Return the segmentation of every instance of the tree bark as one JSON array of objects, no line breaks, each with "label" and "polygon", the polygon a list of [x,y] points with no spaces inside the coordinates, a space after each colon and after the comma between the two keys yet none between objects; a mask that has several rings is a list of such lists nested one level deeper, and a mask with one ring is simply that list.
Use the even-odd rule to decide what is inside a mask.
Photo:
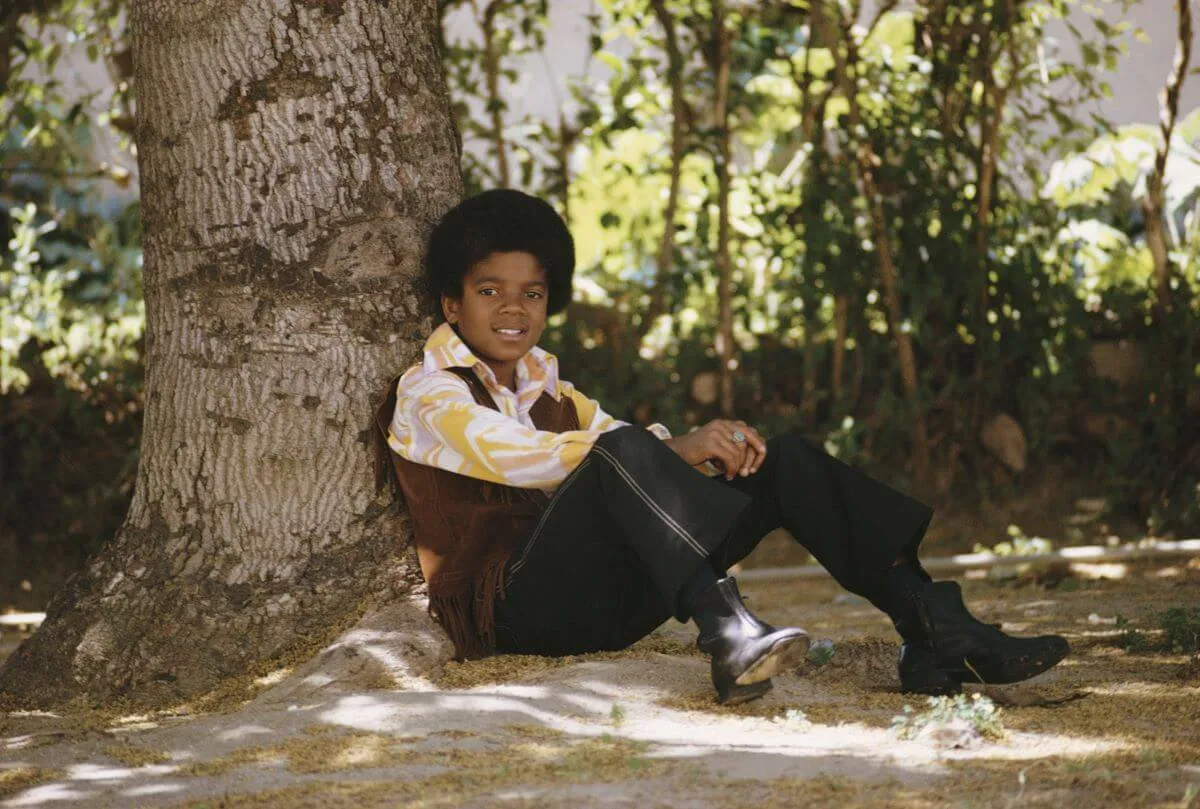
[{"label": "tree bark", "polygon": [[725,418],[734,416],[734,387],[735,349],[733,339],[732,297],[733,293],[732,262],[730,254],[730,222],[729,201],[731,186],[731,134],[728,121],[728,107],[731,47],[733,34],[727,24],[722,0],[714,0],[712,25],[711,66],[714,82],[713,123],[717,138],[715,167],[718,187],[718,230],[716,260],[718,275],[718,316],[716,342],[719,370],[720,411]]},{"label": "tree bark", "polygon": [[228,677],[256,671],[264,662],[314,650],[355,619],[369,603],[409,590],[417,576],[399,552],[408,519],[375,495],[368,449],[372,400],[389,377],[415,359],[432,319],[416,288],[422,242],[429,227],[461,194],[459,159],[439,57],[434,3],[395,0],[189,0],[134,0],[130,13],[138,103],[137,128],[144,228],[147,390],[142,452],[133,502],[121,530],[53,600],[44,625],[0,669],[0,687],[19,703],[54,704],[78,695],[156,705],[201,693]]}]

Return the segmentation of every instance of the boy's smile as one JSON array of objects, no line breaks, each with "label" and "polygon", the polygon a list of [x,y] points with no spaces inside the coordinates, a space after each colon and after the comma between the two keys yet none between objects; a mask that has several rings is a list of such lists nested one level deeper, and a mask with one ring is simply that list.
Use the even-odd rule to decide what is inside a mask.
[{"label": "boy's smile", "polygon": [[537,343],[544,329],[547,315],[548,292],[545,272],[532,253],[518,252],[495,252],[470,268],[463,280],[461,299],[442,295],[443,314],[475,355],[492,369],[499,383],[515,391],[515,372],[518,361]]}]

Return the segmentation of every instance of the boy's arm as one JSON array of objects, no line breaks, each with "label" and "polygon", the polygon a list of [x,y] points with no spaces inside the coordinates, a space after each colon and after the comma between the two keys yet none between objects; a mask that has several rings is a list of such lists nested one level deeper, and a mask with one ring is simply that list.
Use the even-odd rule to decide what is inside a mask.
[{"label": "boy's arm", "polygon": [[[590,430],[596,430],[602,433],[628,425],[628,423],[614,418],[603,410],[597,401],[588,397],[577,390],[573,384],[564,380],[559,380],[559,394],[568,396],[575,405],[581,427]],[[672,437],[668,428],[661,424],[655,423],[645,428],[661,440],[666,441]]]},{"label": "boy's arm", "polygon": [[[560,394],[568,395],[575,404],[581,425],[603,432],[628,424],[616,419],[604,412],[598,403],[576,390],[570,382],[560,380],[559,384]],[[653,423],[645,429],[664,442],[671,442],[673,437],[669,429],[660,423]],[[704,460],[693,467],[710,478],[721,474],[721,470],[709,460]],[[678,451],[676,447],[672,446],[671,449]]]},{"label": "boy's arm", "polygon": [[554,489],[579,464],[603,431],[590,429],[557,433],[526,427],[516,420],[475,402],[465,382],[449,372],[437,372],[398,382],[396,406],[389,431],[388,442],[393,451],[408,460],[495,483],[522,488]]}]

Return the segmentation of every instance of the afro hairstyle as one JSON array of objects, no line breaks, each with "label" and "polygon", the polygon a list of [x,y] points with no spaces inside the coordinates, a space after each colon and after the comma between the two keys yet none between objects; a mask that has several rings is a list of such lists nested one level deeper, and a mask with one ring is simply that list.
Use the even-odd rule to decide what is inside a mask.
[{"label": "afro hairstyle", "polygon": [[574,243],[565,223],[551,205],[541,199],[513,189],[496,189],[484,192],[463,201],[444,215],[434,228],[429,238],[425,259],[425,269],[429,292],[437,304],[442,296],[458,299],[462,297],[464,279],[470,268],[493,253],[524,252],[533,255],[545,272],[548,290],[548,314],[553,315],[563,310],[570,301],[575,262]]}]

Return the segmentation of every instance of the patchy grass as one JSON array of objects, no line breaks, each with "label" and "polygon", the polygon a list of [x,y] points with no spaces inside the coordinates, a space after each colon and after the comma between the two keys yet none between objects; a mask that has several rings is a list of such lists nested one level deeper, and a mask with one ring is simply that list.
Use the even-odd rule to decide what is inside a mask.
[{"label": "patchy grass", "polygon": [[581,662],[596,661],[646,659],[662,654],[673,656],[700,656],[699,652],[693,644],[657,635],[651,635],[626,649],[614,652],[605,652],[559,657],[546,657],[531,655],[499,655],[477,660],[461,662],[448,662],[443,668],[443,672],[437,683],[441,688],[466,689],[481,685],[513,682],[537,673],[550,671]]},{"label": "patchy grass", "polygon": [[148,765],[165,763],[171,760],[171,756],[168,752],[150,750],[143,747],[127,744],[119,744],[105,747],[103,751],[104,755],[108,756],[129,767],[140,767]]},{"label": "patchy grass", "polygon": [[33,767],[17,766],[19,767],[0,769],[0,799],[5,799],[33,786],[63,777],[62,771]]},{"label": "patchy grass", "polygon": [[444,750],[423,754],[426,759],[445,765],[446,771],[422,778],[369,782],[310,781],[301,785],[249,795],[228,795],[217,801],[202,801],[183,804],[190,809],[248,809],[260,807],[350,807],[412,805],[431,806],[458,806],[489,796],[505,786],[544,787],[588,783],[610,783],[689,772],[694,776],[695,765],[646,758],[647,744],[607,736],[580,741],[522,741],[491,751]]},{"label": "patchy grass", "polygon": [[335,733],[322,730],[287,740],[279,744],[239,749],[226,756],[206,762],[198,762],[183,769],[187,774],[197,776],[213,776],[222,775],[236,768],[255,765],[283,765],[290,773],[301,774],[328,773],[394,765],[436,761],[436,754],[418,754],[410,746],[418,737],[394,736],[369,732]]}]

